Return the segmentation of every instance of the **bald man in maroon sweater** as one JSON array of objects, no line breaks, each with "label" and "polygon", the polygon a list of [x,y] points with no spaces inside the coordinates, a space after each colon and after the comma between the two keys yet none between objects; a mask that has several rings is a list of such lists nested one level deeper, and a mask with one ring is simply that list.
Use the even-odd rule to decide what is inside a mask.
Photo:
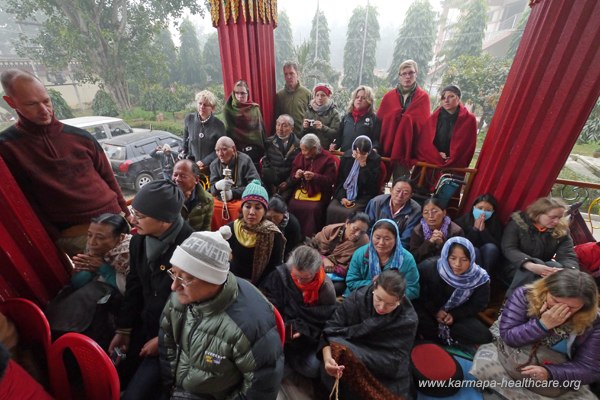
[{"label": "bald man in maroon sweater", "polygon": [[100,145],[89,133],[81,129],[63,124],[55,118],[51,100],[46,89],[36,76],[24,71],[13,69],[2,72],[0,79],[5,94],[4,99],[18,114],[18,122],[0,133],[0,154],[36,213],[57,244],[69,255],[84,253],[88,226],[91,218],[107,212],[129,214],[124,198],[114,176],[109,162]]}]

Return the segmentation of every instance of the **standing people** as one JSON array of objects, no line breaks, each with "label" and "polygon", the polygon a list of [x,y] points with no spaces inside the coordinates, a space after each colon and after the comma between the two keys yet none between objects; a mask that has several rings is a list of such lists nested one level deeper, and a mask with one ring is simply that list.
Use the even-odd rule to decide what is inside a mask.
[{"label": "standing people", "polygon": [[475,116],[460,102],[461,92],[456,85],[448,85],[441,92],[441,105],[427,120],[422,126],[422,130],[415,142],[414,151],[415,160],[451,168],[467,168],[471,161],[475,150],[477,139],[477,122]]},{"label": "standing people", "polygon": [[172,178],[184,195],[184,203],[181,212],[182,217],[188,222],[195,231],[210,230],[214,206],[214,200],[212,195],[205,190],[199,181],[201,172],[198,164],[190,160],[179,160],[175,165]]},{"label": "standing people", "polygon": [[395,179],[401,176],[409,177],[413,158],[412,154],[414,143],[419,134],[421,126],[426,121],[430,114],[430,103],[429,96],[417,83],[418,66],[414,60],[406,60],[400,64],[398,76],[399,83],[397,87],[386,93],[382,99],[377,115],[381,125],[380,139],[380,155],[391,158],[393,165],[393,178]]},{"label": "standing people", "polygon": [[277,92],[275,104],[275,116],[276,118],[283,114],[288,114],[294,119],[294,132],[301,132],[306,110],[311,98],[311,92],[299,83],[298,66],[294,61],[286,61],[283,66],[283,70],[285,81],[285,87]]},{"label": "standing people", "polygon": [[313,90],[313,97],[308,106],[302,125],[302,130],[299,137],[301,137],[308,133],[313,133],[317,135],[323,147],[328,149],[332,141],[336,138],[340,123],[340,115],[335,104],[332,99],[333,91],[332,87],[326,83],[318,83]]},{"label": "standing people", "polygon": [[162,313],[159,339],[161,368],[165,386],[171,391],[169,398],[186,399],[254,399],[275,400],[283,374],[283,351],[277,330],[273,308],[259,291],[245,280],[236,278],[229,270],[230,249],[221,232],[230,235],[230,230],[224,227],[218,232],[195,232],[175,250],[170,260],[172,267],[168,272],[172,280],[171,287],[173,291]]},{"label": "standing people", "polygon": [[264,155],[266,138],[264,124],[260,108],[258,104],[249,101],[249,86],[243,79],[234,84],[233,91],[229,97],[224,110],[224,114],[227,136],[231,138],[234,142],[238,151],[245,153],[251,158],[257,168],[260,160]]},{"label": "standing people", "polygon": [[225,136],[225,127],[222,121],[217,118],[214,114],[215,108],[217,104],[217,100],[214,94],[206,89],[196,94],[195,99],[197,106],[197,112],[191,113],[186,116],[184,121],[183,144],[183,156],[188,156],[194,160],[200,169],[207,168],[216,157],[215,148],[216,142],[220,137]]},{"label": "standing people", "polygon": [[87,240],[87,230],[91,218],[106,212],[129,214],[127,206],[108,160],[98,142],[87,131],[63,124],[55,118],[51,100],[46,89],[36,76],[24,71],[12,69],[3,72],[0,78],[5,94],[3,98],[18,114],[18,122],[0,134],[0,154],[34,210],[49,234],[64,251],[71,256],[84,252]]},{"label": "standing people", "polygon": [[329,149],[332,150],[338,149],[348,155],[352,153],[352,145],[355,139],[360,136],[366,136],[370,138],[373,144],[373,148],[378,150],[379,146],[379,132],[378,121],[374,111],[374,93],[372,88],[368,86],[359,86],[353,92],[346,109],[347,113],[342,117],[337,136],[334,140]]},{"label": "standing people", "polygon": [[179,154],[178,152],[172,150],[170,144],[165,144],[162,146],[157,146],[149,155],[153,158],[158,160],[160,164],[163,178],[168,180],[172,178],[173,170],[174,166],[178,158]]},{"label": "standing people", "polygon": [[[109,346],[109,353],[113,354],[117,348],[127,355],[123,366],[126,370],[121,372],[126,375],[134,370],[135,374],[127,386],[123,399],[148,399],[160,392],[160,371],[158,357],[158,337],[160,316],[171,291],[171,279],[167,271],[171,266],[170,259],[177,246],[183,242],[193,231],[180,215],[184,199],[182,193],[172,181],[159,180],[148,183],[140,190],[132,202],[133,214],[133,224],[137,229],[137,234],[132,237],[130,244],[130,271],[127,277],[125,294],[122,306],[116,321],[117,329],[114,337]],[[122,359],[117,358],[117,366]]]}]

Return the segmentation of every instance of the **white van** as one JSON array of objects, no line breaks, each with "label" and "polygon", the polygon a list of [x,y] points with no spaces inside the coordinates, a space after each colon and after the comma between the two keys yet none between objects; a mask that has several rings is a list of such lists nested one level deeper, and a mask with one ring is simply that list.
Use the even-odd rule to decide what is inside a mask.
[{"label": "white van", "polygon": [[121,119],[117,118],[101,116],[85,116],[87,117],[82,117],[60,120],[64,124],[81,128],[89,132],[98,142],[102,142],[111,138],[139,131],[147,132],[147,129],[135,130],[130,127],[126,122]]}]

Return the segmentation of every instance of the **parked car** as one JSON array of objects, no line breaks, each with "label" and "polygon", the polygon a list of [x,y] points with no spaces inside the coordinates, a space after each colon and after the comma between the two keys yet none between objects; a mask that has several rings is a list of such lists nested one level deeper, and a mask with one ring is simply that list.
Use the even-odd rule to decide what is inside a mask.
[{"label": "parked car", "polygon": [[81,117],[61,120],[62,123],[81,128],[87,131],[100,142],[115,137],[127,134],[133,133],[134,131],[126,122],[121,119],[117,118],[101,116],[87,116],[85,117]]},{"label": "parked car", "polygon": [[149,155],[157,146],[162,146],[168,143],[174,151],[180,151],[182,144],[181,138],[168,132],[156,131],[142,132],[132,133],[108,139],[101,144],[110,162],[117,181],[122,188],[132,189],[137,191],[146,184],[156,179],[162,179],[162,174],[160,162]]}]

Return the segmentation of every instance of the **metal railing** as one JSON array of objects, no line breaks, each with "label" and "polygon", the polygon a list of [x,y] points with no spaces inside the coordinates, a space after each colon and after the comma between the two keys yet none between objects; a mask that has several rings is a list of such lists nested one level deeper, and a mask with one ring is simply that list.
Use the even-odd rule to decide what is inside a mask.
[{"label": "metal railing", "polygon": [[587,214],[586,221],[590,227],[592,234],[595,230],[600,230],[600,184],[587,182],[568,180],[560,178],[556,180],[551,192],[552,196],[559,197],[563,199],[570,204],[578,202],[582,202],[581,211]]}]

